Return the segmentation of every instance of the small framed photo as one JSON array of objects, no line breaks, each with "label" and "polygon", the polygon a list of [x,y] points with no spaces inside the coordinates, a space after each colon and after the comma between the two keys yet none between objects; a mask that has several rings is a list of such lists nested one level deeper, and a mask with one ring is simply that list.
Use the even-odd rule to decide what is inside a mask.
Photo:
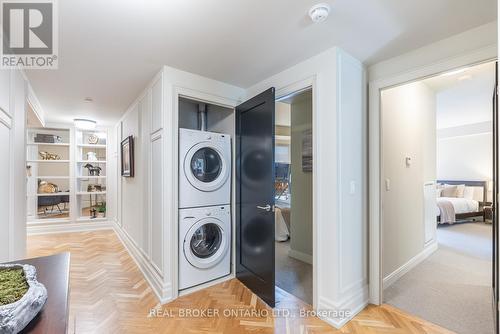
[{"label": "small framed photo", "polygon": [[133,136],[129,136],[121,142],[121,175],[125,177],[134,177],[134,141]]}]

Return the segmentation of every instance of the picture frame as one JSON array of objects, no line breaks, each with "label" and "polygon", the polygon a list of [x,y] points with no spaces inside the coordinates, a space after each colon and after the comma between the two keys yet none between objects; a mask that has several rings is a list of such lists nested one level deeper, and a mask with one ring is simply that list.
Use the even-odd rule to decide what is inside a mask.
[{"label": "picture frame", "polygon": [[313,161],[312,138],[312,129],[307,129],[302,132],[302,153],[301,151],[302,159],[302,168],[303,172],[307,172],[308,173],[313,171]]},{"label": "picture frame", "polygon": [[129,136],[121,142],[121,175],[124,177],[134,177],[134,140],[133,136]]}]

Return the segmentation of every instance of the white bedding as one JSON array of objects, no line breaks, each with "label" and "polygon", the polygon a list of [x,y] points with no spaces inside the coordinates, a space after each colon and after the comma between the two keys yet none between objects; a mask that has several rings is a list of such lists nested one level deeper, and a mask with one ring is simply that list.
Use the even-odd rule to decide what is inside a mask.
[{"label": "white bedding", "polygon": [[[463,198],[449,197],[438,197],[437,202],[445,200],[451,202],[454,208],[455,212],[455,214],[459,214],[473,212],[478,212],[479,210],[479,202],[475,200]],[[436,206],[436,207],[437,216],[440,216],[440,212],[438,207]]]}]

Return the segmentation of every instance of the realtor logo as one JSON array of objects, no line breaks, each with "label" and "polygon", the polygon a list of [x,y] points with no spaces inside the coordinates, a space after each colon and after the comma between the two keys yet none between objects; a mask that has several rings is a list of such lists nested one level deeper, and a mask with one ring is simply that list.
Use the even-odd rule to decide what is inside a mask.
[{"label": "realtor logo", "polygon": [[57,49],[57,28],[56,5],[54,0],[33,0],[28,2],[16,0],[1,0],[2,36],[1,68],[6,68],[19,67],[29,69],[56,69],[58,64]]}]

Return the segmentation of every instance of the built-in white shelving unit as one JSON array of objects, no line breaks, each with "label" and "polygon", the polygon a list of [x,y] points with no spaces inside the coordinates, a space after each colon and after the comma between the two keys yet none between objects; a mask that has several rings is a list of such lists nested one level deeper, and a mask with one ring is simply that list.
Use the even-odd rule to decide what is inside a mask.
[{"label": "built-in white shelving unit", "polygon": [[[27,208],[28,226],[38,226],[56,224],[63,224],[106,221],[107,157],[107,139],[108,135],[106,130],[82,130],[71,127],[52,127],[50,128],[29,128],[27,132],[26,158],[27,172]],[[95,167],[95,175],[91,175],[91,168]],[[40,185],[49,184],[44,190]]]},{"label": "built-in white shelving unit", "polygon": [[[75,178],[77,221],[105,219],[106,215],[106,191],[107,185],[106,181],[107,153],[107,132],[103,131],[78,130],[77,128],[75,137],[76,147],[76,163]],[[92,174],[92,169],[96,171]]]},{"label": "built-in white shelving unit", "polygon": [[72,185],[71,172],[71,165],[72,153],[71,149],[72,135],[71,128],[29,128],[27,131],[26,162],[27,184],[27,213],[28,223],[47,221],[64,222],[71,220],[71,207],[72,203],[71,196]]}]

